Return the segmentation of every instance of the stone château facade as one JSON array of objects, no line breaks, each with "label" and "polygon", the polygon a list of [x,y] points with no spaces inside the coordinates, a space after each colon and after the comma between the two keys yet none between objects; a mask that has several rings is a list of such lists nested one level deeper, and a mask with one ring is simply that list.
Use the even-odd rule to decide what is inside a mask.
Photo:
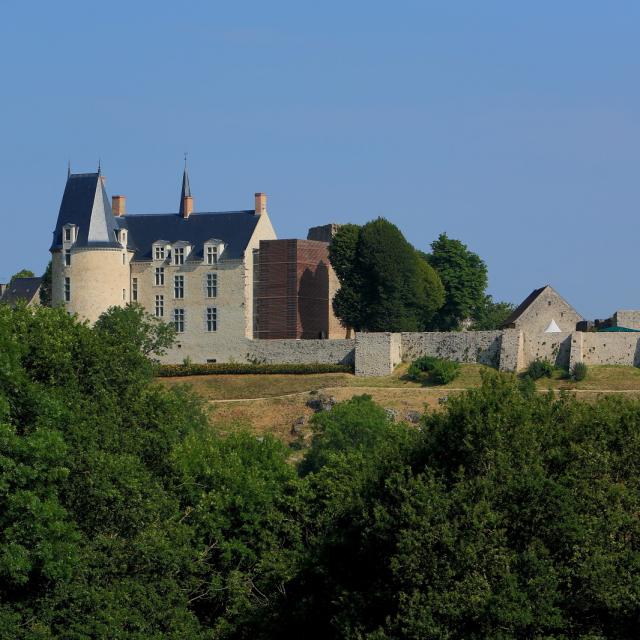
[{"label": "stone ch\u00e2teau facade", "polygon": [[130,302],[139,302],[151,314],[175,324],[178,333],[177,346],[185,356],[207,359],[207,354],[216,352],[216,346],[230,340],[252,338],[254,325],[254,258],[261,240],[275,239],[275,233],[267,212],[265,193],[255,194],[255,209],[221,213],[195,212],[187,172],[185,168],[179,213],[141,215],[127,214],[124,196],[114,196],[112,204],[106,194],[104,177],[97,173],[69,175],[63,197],[51,247],[52,259],[52,304],[62,304],[71,313],[93,323],[110,306],[123,306]]}]

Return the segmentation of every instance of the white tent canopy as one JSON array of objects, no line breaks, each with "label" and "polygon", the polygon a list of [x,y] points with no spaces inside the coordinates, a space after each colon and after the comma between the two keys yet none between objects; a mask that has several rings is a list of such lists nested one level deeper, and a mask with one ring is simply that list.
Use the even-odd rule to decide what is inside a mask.
[{"label": "white tent canopy", "polygon": [[545,333],[557,333],[561,332],[561,330],[557,324],[554,319],[552,319],[545,331]]}]

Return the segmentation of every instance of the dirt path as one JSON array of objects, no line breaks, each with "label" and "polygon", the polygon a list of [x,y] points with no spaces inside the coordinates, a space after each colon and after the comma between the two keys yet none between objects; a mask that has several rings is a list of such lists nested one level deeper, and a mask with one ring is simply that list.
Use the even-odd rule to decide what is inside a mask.
[{"label": "dirt path", "polygon": [[[317,394],[331,394],[351,392],[355,395],[359,393],[398,392],[424,394],[434,393],[445,395],[450,392],[454,393],[467,391],[478,387],[455,388],[451,387],[442,388],[438,387],[385,387],[375,386],[371,387],[361,386],[345,387],[329,387],[317,389]],[[310,395],[311,391],[300,391],[286,394],[258,397],[207,400],[211,404],[238,403],[257,401],[279,400]],[[636,389],[617,390],[605,389],[560,389],[556,388],[551,390],[555,392],[566,391],[578,394],[635,394],[640,395],[640,390]],[[538,389],[538,393],[547,393],[549,389]]]}]

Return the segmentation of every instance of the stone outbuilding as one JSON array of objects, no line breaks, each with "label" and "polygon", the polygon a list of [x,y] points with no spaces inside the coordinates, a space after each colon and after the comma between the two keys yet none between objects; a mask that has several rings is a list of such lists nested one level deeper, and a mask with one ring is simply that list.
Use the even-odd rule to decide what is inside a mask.
[{"label": "stone outbuilding", "polygon": [[529,335],[549,333],[569,333],[575,331],[577,323],[585,319],[549,285],[547,285],[533,291],[514,311],[502,325],[502,329],[518,329]]}]

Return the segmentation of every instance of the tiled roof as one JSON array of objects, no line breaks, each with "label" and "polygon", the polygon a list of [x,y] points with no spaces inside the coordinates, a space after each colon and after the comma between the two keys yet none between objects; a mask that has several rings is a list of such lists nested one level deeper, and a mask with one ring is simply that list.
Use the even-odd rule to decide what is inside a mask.
[{"label": "tiled roof", "polygon": [[29,303],[37,293],[42,281],[42,277],[30,277],[28,278],[14,278],[8,285],[3,295],[0,299],[0,302],[14,304],[19,301],[24,300]]}]

